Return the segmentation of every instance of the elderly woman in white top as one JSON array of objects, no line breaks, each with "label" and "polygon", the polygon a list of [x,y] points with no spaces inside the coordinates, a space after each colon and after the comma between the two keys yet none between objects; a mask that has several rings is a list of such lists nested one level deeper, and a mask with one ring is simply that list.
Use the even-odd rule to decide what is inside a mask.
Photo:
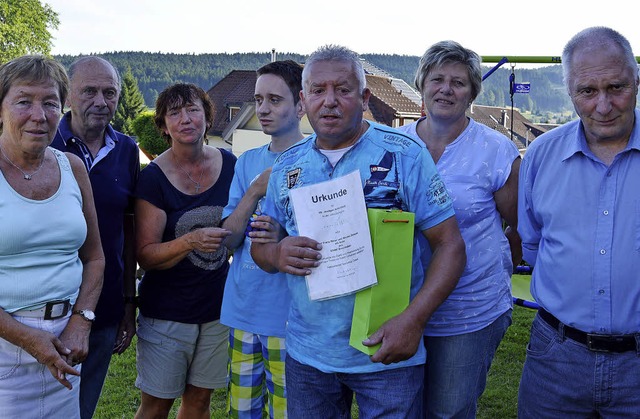
[{"label": "elderly woman in white top", "polygon": [[[517,233],[517,193],[520,158],[517,148],[507,137],[467,117],[465,112],[481,90],[481,60],[477,54],[452,41],[442,41],[431,46],[421,58],[415,79],[416,86],[422,94],[426,116],[400,129],[426,144],[451,197],[458,222],[466,247],[467,265],[455,289],[430,319],[425,330],[425,345],[427,349],[427,364],[425,370],[425,406],[428,417],[474,418],[478,399],[484,390],[488,371],[497,347],[511,322],[512,301],[510,282],[513,265],[521,260],[520,242]],[[426,268],[431,255],[428,244],[424,243],[423,263]],[[503,219],[509,227],[503,232]]]},{"label": "elderly woman in white top", "polygon": [[104,262],[89,179],[82,162],[75,156],[65,154],[48,147],[54,138],[68,89],[67,75],[63,67],[53,60],[38,56],[23,56],[0,66],[0,276],[0,411],[3,417],[80,418],[78,395],[80,377],[76,366],[87,356],[89,332],[94,318],[93,312],[102,286]]}]

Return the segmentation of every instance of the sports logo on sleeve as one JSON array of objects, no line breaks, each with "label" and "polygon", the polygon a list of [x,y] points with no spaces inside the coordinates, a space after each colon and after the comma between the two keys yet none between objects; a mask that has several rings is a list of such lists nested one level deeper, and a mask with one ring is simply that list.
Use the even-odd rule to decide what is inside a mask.
[{"label": "sports logo on sleeve", "polygon": [[287,188],[290,189],[296,184],[298,179],[301,172],[301,168],[297,168],[287,172]]}]

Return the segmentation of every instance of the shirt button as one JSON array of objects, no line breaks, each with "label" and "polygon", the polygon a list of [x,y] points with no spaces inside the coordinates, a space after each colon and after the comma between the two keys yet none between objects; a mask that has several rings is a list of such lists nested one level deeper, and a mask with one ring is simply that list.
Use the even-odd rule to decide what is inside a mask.
[{"label": "shirt button", "polygon": [[602,332],[606,332],[606,328],[602,327],[600,327],[600,331]]},{"label": "shirt button", "polygon": [[602,289],[601,289],[597,292],[601,295],[605,294],[605,291]]},{"label": "shirt button", "polygon": [[605,249],[601,249],[600,252],[601,255],[605,255],[606,254],[606,250]]},{"label": "shirt button", "polygon": [[608,210],[604,210],[603,213],[605,216],[609,214],[609,211]]}]

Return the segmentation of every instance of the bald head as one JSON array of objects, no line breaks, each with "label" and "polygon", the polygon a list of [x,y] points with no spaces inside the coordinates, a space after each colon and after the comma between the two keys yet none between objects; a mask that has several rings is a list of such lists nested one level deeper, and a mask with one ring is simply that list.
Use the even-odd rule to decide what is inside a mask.
[{"label": "bald head", "polygon": [[113,117],[117,108],[120,91],[120,77],[114,66],[106,60],[96,56],[87,56],[78,59],[69,67],[70,91],[67,102],[71,110],[71,128],[73,133],[82,140],[87,142],[96,141],[103,141],[106,128]]},{"label": "bald head", "polygon": [[117,69],[108,61],[100,57],[96,56],[84,56],[75,60],[70,66],[68,70],[68,75],[70,80],[78,67],[82,67],[85,65],[92,65],[110,67],[113,71],[116,77],[119,89],[121,86],[121,80],[120,75]]}]

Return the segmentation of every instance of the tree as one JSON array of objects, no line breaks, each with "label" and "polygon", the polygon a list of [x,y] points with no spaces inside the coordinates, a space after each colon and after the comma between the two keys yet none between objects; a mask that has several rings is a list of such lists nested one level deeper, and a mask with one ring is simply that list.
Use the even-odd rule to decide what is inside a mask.
[{"label": "tree", "polygon": [[120,96],[118,106],[112,122],[113,127],[117,130],[129,135],[134,134],[132,126],[132,123],[137,116],[146,109],[144,98],[138,87],[137,81],[131,71],[130,67],[128,67],[123,77]]},{"label": "tree", "polygon": [[43,4],[38,0],[0,0],[0,64],[26,54],[38,54],[49,55],[52,45],[51,29],[57,29],[59,24],[58,14],[47,4]]},{"label": "tree", "polygon": [[134,133],[136,135],[139,146],[143,151],[148,156],[152,159],[156,157],[164,151],[168,149],[169,146],[167,142],[160,134],[153,121],[155,113],[152,111],[145,111],[141,113],[133,120],[131,125]]}]

